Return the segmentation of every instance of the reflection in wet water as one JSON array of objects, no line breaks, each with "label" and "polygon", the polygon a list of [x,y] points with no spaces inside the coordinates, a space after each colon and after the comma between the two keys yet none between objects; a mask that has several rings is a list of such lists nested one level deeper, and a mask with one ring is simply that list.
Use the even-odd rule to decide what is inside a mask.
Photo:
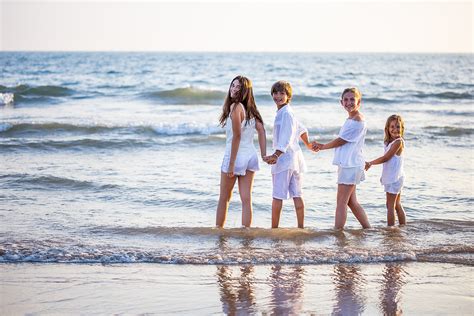
[{"label": "reflection in wet water", "polygon": [[406,272],[402,264],[398,263],[386,263],[383,273],[382,286],[380,292],[380,306],[381,312],[385,315],[402,315],[401,302],[401,290],[404,284],[406,283],[405,278]]},{"label": "reflection in wet water", "polygon": [[304,279],[305,271],[303,266],[295,265],[297,266],[285,265],[275,265],[271,267],[271,273],[268,281],[271,288],[271,306],[272,308],[271,315],[298,315],[302,310],[303,306],[302,297],[303,299]]},{"label": "reflection in wet water", "polygon": [[[237,266],[223,265],[218,265],[216,274],[218,283],[223,312],[228,315],[244,314],[256,312],[256,300],[253,286],[255,282],[254,279],[254,271],[255,267],[252,265],[241,265]],[[218,248],[221,253],[225,253],[230,247],[227,236],[221,236],[218,241]],[[252,238],[244,238],[242,241],[242,248],[247,249],[252,249]]]},{"label": "reflection in wet water", "polygon": [[335,288],[336,301],[333,310],[333,315],[359,315],[364,311],[366,298],[365,300],[363,285],[366,283],[360,271],[360,267],[356,265],[340,264],[334,265],[333,277],[333,281]]},{"label": "reflection in wet water", "polygon": [[[246,313],[251,313],[256,312],[256,299],[253,287],[254,282],[253,278],[254,266],[236,266],[232,267],[228,266],[217,266],[217,277],[222,305],[223,312],[228,315],[232,315]],[[232,273],[238,271],[236,276]]]},{"label": "reflection in wet water", "polygon": [[[378,265],[378,269],[366,269],[367,266],[349,263],[340,263],[332,266],[322,265],[295,265],[281,264],[265,265],[243,264],[238,265],[230,264],[218,265],[216,273],[217,281],[223,313],[230,315],[265,313],[273,315],[297,315],[302,313],[313,312],[304,307],[305,287],[305,282],[327,286],[334,289],[333,293],[327,294],[334,299],[328,307],[333,315],[359,315],[367,311],[368,306],[374,303],[383,315],[402,315],[401,300],[402,289],[407,274],[404,263],[391,262],[383,265]],[[238,239],[221,236],[217,242],[217,250],[224,260],[229,252],[235,251],[250,258],[252,254],[259,246],[252,237]],[[354,242],[358,242],[359,236],[353,233],[348,235],[344,232],[336,233],[335,246],[338,252],[345,253]],[[381,245],[388,249],[396,249],[404,238],[403,233],[398,230],[391,230],[384,233]],[[367,280],[375,278],[380,281],[380,289],[373,295],[366,292],[371,290],[366,288]],[[276,239],[273,243],[273,249],[279,249],[285,246],[285,241]],[[314,293],[305,293],[309,297]]]}]

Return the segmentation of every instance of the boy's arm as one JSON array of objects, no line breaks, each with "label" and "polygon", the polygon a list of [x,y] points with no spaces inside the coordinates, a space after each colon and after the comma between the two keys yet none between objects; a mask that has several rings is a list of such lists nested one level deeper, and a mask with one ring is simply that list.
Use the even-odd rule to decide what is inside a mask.
[{"label": "boy's arm", "polygon": [[281,125],[280,127],[279,134],[277,135],[275,152],[271,155],[264,158],[265,161],[270,164],[276,164],[278,159],[281,155],[285,153],[290,145],[292,137],[296,127],[294,119],[288,114],[282,117]]},{"label": "boy's arm", "polygon": [[375,159],[369,162],[366,162],[365,169],[366,170],[367,170],[373,165],[381,164],[391,159],[398,151],[403,145],[401,140],[395,140],[390,149],[382,156]]},{"label": "boy's arm", "polygon": [[308,149],[312,150],[312,144],[309,140],[309,134],[307,129],[303,124],[298,121],[298,134],[300,138]]},{"label": "boy's arm", "polygon": [[294,135],[295,131],[295,121],[291,115],[287,114],[282,117],[279,133],[277,136],[276,150],[274,154],[278,156],[286,152],[291,143],[291,140]]}]

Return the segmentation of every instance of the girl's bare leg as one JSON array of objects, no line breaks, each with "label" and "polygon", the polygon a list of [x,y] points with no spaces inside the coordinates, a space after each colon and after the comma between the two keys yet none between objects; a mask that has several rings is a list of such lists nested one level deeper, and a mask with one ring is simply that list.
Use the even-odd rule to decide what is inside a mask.
[{"label": "girl's bare leg", "polygon": [[386,198],[387,218],[387,225],[390,226],[394,226],[395,224],[395,203],[396,205],[397,194],[393,194],[386,192]]},{"label": "girl's bare leg", "polygon": [[254,175],[254,172],[247,170],[245,176],[239,176],[238,179],[239,191],[242,204],[242,226],[250,227],[252,222],[252,191]]},{"label": "girl's bare leg", "polygon": [[229,178],[226,173],[221,172],[220,189],[220,194],[216,214],[216,227],[223,227],[226,220],[227,212],[232,193],[237,177]]},{"label": "girl's bare leg", "polygon": [[272,228],[278,228],[281,214],[283,202],[279,199],[273,198],[272,205]]},{"label": "girl's bare leg", "polygon": [[405,225],[406,223],[406,214],[403,207],[401,203],[401,194],[400,192],[397,196],[396,200],[395,207],[397,213],[398,219],[400,225]]},{"label": "girl's bare leg", "polygon": [[335,229],[342,229],[345,224],[347,216],[347,207],[349,199],[355,187],[355,185],[338,184],[337,201],[335,220]]},{"label": "girl's bare leg", "polygon": [[298,228],[304,228],[304,214],[305,206],[304,201],[302,197],[294,197],[293,199],[296,213],[297,219]]},{"label": "girl's bare leg", "polygon": [[365,228],[369,228],[371,227],[367,216],[366,213],[363,208],[359,203],[357,199],[356,192],[356,186],[354,186],[354,189],[351,194],[348,202],[348,206],[350,207],[352,212],[364,229]]}]

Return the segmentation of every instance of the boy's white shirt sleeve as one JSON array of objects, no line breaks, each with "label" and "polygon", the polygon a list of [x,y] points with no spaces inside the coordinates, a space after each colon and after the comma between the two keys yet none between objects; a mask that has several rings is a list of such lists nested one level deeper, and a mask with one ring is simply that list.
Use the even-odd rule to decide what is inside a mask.
[{"label": "boy's white shirt sleeve", "polygon": [[275,149],[280,151],[284,153],[286,152],[291,143],[293,133],[295,130],[295,122],[291,115],[288,113],[286,113],[282,116],[281,121],[281,125],[278,137],[277,146]]}]

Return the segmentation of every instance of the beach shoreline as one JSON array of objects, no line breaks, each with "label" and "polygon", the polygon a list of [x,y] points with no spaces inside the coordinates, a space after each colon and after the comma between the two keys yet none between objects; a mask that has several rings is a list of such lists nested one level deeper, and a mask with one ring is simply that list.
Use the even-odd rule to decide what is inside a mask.
[{"label": "beach shoreline", "polygon": [[98,264],[19,263],[1,264],[0,313],[9,315],[37,313],[59,314],[120,313],[151,313],[188,315],[225,313],[294,314],[402,314],[446,314],[467,315],[472,313],[474,307],[473,266],[442,263],[389,262],[371,264],[275,265],[221,265],[115,264],[106,265]]}]

